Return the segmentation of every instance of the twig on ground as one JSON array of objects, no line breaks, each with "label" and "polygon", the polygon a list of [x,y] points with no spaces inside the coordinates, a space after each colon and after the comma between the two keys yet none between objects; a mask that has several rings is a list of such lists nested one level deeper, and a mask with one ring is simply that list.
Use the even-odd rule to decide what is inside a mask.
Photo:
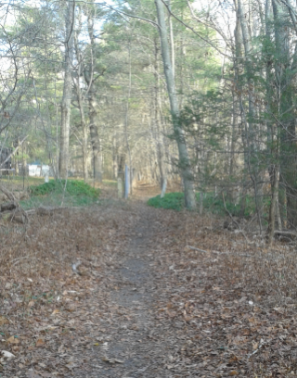
[{"label": "twig on ground", "polygon": [[72,269],[74,273],[79,274],[79,271],[78,273],[77,268],[83,263],[80,261],[77,262],[72,264]]},{"label": "twig on ground", "polygon": [[204,250],[191,246],[186,246],[186,248],[188,248],[192,250],[198,251],[203,253],[207,253],[209,252]]},{"label": "twig on ground", "polygon": [[250,354],[248,354],[248,360],[254,355],[261,349],[263,345],[267,344],[270,340],[266,341],[266,342],[262,339],[261,339],[258,347],[255,351]]},{"label": "twig on ground", "polygon": [[[197,248],[193,246],[186,246],[186,248],[200,252],[204,253],[208,253],[223,254],[232,254],[232,252],[227,252],[229,251],[224,252],[216,251],[207,251]],[[241,254],[236,253],[237,256],[251,256],[251,255],[244,253],[245,254],[239,253]]]}]

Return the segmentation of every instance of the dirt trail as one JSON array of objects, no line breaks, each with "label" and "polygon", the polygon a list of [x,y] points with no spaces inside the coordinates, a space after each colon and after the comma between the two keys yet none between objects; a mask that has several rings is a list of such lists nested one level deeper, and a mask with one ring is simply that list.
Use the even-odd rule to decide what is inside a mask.
[{"label": "dirt trail", "polygon": [[[89,316],[85,324],[81,324],[81,328],[77,335],[78,338],[82,337],[90,341],[86,349],[82,349],[80,344],[75,348],[75,352],[65,349],[70,356],[68,365],[71,370],[71,374],[63,373],[64,377],[91,377],[136,378],[141,377],[162,378],[171,376],[166,369],[166,353],[167,343],[161,338],[155,316],[155,304],[158,299],[155,290],[158,285],[158,278],[154,268],[156,261],[156,256],[153,250],[155,236],[158,231],[158,222],[155,209],[148,208],[144,203],[134,203],[131,210],[127,211],[127,218],[132,215],[135,219],[127,230],[126,237],[129,241],[124,248],[111,257],[102,282],[107,282],[94,289],[91,296],[84,299],[81,306]],[[85,290],[87,284],[82,278],[78,278]],[[62,372],[58,370],[56,375],[60,376]],[[101,316],[103,307],[103,316]]]},{"label": "dirt trail", "polygon": [[[50,217],[31,216],[25,239],[22,228],[3,228],[1,236],[4,248],[0,255],[0,349],[12,352],[16,357],[8,361],[0,355],[0,378],[165,378],[256,377],[286,377],[297,376],[296,333],[296,291],[294,286],[284,305],[279,299],[280,287],[285,278],[291,280],[296,270],[285,276],[283,267],[278,265],[279,258],[270,258],[269,270],[265,270],[259,263],[259,254],[254,244],[245,245],[243,236],[231,232],[220,226],[221,220],[211,216],[200,217],[197,213],[167,211],[151,208],[140,202],[109,201],[106,205],[81,209],[69,209]],[[294,256],[286,253],[281,260],[286,262],[286,269],[296,266]],[[271,280],[270,267],[283,273]],[[76,274],[71,265],[78,260],[82,261]]]},{"label": "dirt trail", "polygon": [[109,299],[115,306],[119,306],[122,312],[129,315],[120,319],[118,324],[119,328],[115,339],[104,345],[107,359],[115,360],[115,364],[111,367],[105,365],[102,367],[101,374],[107,377],[166,377],[167,375],[164,370],[162,352],[164,345],[153,339],[155,323],[154,315],[152,309],[154,302],[154,289],[156,284],[154,274],[151,265],[153,265],[154,257],[150,252],[150,243],[154,235],[154,211],[143,207],[141,216],[135,230],[131,230],[131,241],[126,249],[121,255],[120,267],[116,273],[118,281],[117,284],[119,290],[108,293]]},{"label": "dirt trail", "polygon": [[[10,350],[16,354],[17,358],[6,365],[3,360],[4,378],[19,377],[33,378],[64,377],[111,377],[115,378],[160,377],[168,377],[164,364],[164,341],[159,341],[154,312],[156,277],[154,270],[156,256],[152,250],[154,238],[158,230],[156,226],[156,211],[139,202],[135,202],[117,209],[112,205],[103,211],[100,207],[92,210],[92,218],[87,221],[82,214],[67,214],[65,219],[71,219],[75,216],[81,219],[82,224],[77,225],[77,233],[88,230],[92,221],[95,230],[101,228],[102,221],[107,228],[105,232],[110,239],[102,246],[99,236],[93,235],[94,239],[100,247],[105,252],[91,258],[91,265],[88,266],[84,251],[91,240],[89,230],[85,242],[82,236],[77,236],[73,244],[78,251],[75,256],[83,260],[82,274],[78,275],[70,270],[69,255],[55,254],[50,256],[56,263],[59,258],[65,261],[67,268],[65,272],[67,278],[61,276],[61,289],[58,290],[59,278],[54,283],[57,296],[51,300],[48,306],[43,300],[40,306],[31,300],[27,306],[28,321],[21,315],[23,324],[15,322],[7,336],[8,339],[12,333],[29,345],[24,350],[13,346]],[[9,319],[11,312],[10,306],[5,314],[5,319]],[[8,345],[4,343],[0,349],[9,349]],[[49,219],[52,228],[55,220]],[[67,250],[74,251],[70,244]],[[28,279],[23,284],[28,285]]]}]

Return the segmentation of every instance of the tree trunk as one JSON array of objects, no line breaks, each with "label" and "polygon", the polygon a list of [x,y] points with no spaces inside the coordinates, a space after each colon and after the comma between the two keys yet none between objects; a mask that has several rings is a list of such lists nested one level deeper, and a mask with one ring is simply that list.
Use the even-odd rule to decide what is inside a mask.
[{"label": "tree trunk", "polygon": [[69,2],[67,4],[65,20],[66,30],[65,53],[64,79],[63,94],[61,105],[61,118],[60,141],[59,168],[59,176],[66,179],[69,163],[69,148],[70,126],[70,109],[71,105],[72,85],[72,72],[73,50],[73,38],[74,20],[74,16],[75,2]]},{"label": "tree trunk", "polygon": [[81,90],[79,86],[79,77],[76,84],[76,86],[78,103],[79,111],[80,112],[82,128],[83,132],[82,144],[83,164],[83,174],[84,180],[88,180],[88,127],[85,118],[83,103],[82,95],[81,94]]},{"label": "tree trunk", "polygon": [[116,131],[112,138],[112,170],[113,178],[116,179],[117,179],[118,175],[118,147],[117,134]]},{"label": "tree trunk", "polygon": [[89,106],[89,118],[90,122],[89,126],[90,132],[91,142],[93,153],[93,163],[94,177],[95,181],[103,182],[102,181],[102,163],[100,151],[100,140],[98,130],[98,128],[96,124],[96,117],[97,113],[95,108],[95,104],[93,96],[92,91],[90,90],[88,98]]},{"label": "tree trunk", "polygon": [[278,162],[275,166],[271,166],[270,178],[271,182],[271,191],[272,193],[271,198],[271,202],[269,210],[269,217],[267,233],[267,241],[270,246],[273,242],[273,238],[275,229],[275,221],[277,213],[278,200],[279,180],[279,166]]},{"label": "tree trunk", "polygon": [[132,171],[132,159],[131,148],[129,138],[129,134],[128,130],[129,124],[129,107],[131,95],[132,85],[132,74],[131,53],[131,41],[129,40],[128,44],[128,48],[129,68],[129,75],[128,80],[129,78],[128,92],[126,102],[126,107],[124,123],[124,128],[126,144],[128,154],[130,170],[130,185],[131,195],[132,193],[132,182],[133,178],[131,173]]},{"label": "tree trunk", "polygon": [[175,82],[173,74],[167,35],[167,31],[165,22],[164,11],[162,0],[155,0],[155,3],[157,11],[161,44],[162,56],[167,87],[170,104],[174,134],[176,139],[179,153],[179,165],[184,185],[185,204],[188,209],[196,209],[196,204],[193,183],[193,176],[190,164],[188,152],[183,129],[181,128],[178,101],[175,86]]},{"label": "tree trunk", "polygon": [[88,28],[88,32],[90,40],[90,49],[91,59],[90,66],[89,70],[84,70],[84,78],[88,85],[89,92],[88,93],[89,123],[91,142],[93,154],[93,160],[94,180],[102,182],[102,164],[101,145],[98,131],[97,118],[97,114],[95,97],[94,74],[94,63],[93,61],[95,53],[94,28],[94,21],[92,11],[89,11],[87,16]]},{"label": "tree trunk", "polygon": [[[79,110],[81,118],[81,123],[83,134],[82,143],[83,165],[83,174],[84,180],[88,180],[88,128],[87,123],[85,118],[84,103],[84,97],[81,90],[80,83],[80,79],[82,72],[83,62],[83,58],[82,54],[79,50],[78,35],[77,31],[74,36],[74,42],[76,54],[76,58],[78,63],[77,75],[77,79],[73,81],[76,89],[78,105]],[[81,12],[79,15],[79,31],[82,23],[81,18]]]},{"label": "tree trunk", "polygon": [[253,75],[253,69],[251,59],[251,53],[252,53],[250,41],[250,35],[245,15],[246,15],[242,0],[238,0],[238,15],[242,33],[242,37],[245,55],[245,68],[247,77],[248,91],[248,102],[249,106],[248,110],[248,114],[244,116],[246,132],[247,146],[247,156],[248,168],[254,190],[254,195],[259,228],[262,234],[262,223],[261,219],[262,213],[262,203],[261,188],[259,182],[259,160],[257,156],[258,151],[256,139],[256,130],[255,121],[256,113],[255,106],[254,85],[252,77]]},{"label": "tree trunk", "polygon": [[[280,149],[280,162],[282,181],[286,188],[287,216],[288,225],[297,227],[297,191],[296,180],[297,176],[296,157],[296,145],[295,116],[294,112],[290,110],[293,104],[293,95],[291,85],[292,77],[289,73],[289,69],[295,67],[290,67],[288,35],[287,27],[282,21],[283,17],[281,5],[274,0],[272,0],[272,6],[274,18],[274,31],[276,50],[278,53],[275,64],[275,69],[277,96],[277,115],[281,146]],[[293,58],[293,65],[295,64]]]},{"label": "tree trunk", "polygon": [[156,144],[157,157],[160,176],[159,182],[161,190],[161,195],[165,196],[164,195],[166,191],[167,181],[167,173],[165,159],[165,153],[164,149],[165,149],[163,138],[160,125],[161,120],[159,114],[158,97],[159,99],[159,88],[160,84],[159,81],[158,52],[158,48],[156,39],[154,39],[154,83],[153,104],[153,108],[154,114],[153,121],[155,128],[155,133],[154,137]]},{"label": "tree trunk", "polygon": [[[170,39],[171,55],[172,73],[174,79],[175,77],[175,50],[174,35],[172,17],[170,13],[169,15],[169,25]],[[170,12],[171,12],[171,0],[168,0],[168,7]]]}]

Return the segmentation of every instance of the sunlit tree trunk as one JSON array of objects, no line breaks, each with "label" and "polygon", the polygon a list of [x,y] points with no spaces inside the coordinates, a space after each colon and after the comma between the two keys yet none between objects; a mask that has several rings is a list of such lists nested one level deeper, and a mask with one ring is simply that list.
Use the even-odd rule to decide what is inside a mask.
[{"label": "sunlit tree trunk", "polygon": [[102,182],[102,160],[100,139],[98,129],[96,94],[96,89],[94,83],[94,60],[95,50],[94,27],[94,16],[92,10],[89,10],[87,17],[88,28],[88,32],[90,40],[90,57],[91,61],[89,65],[89,70],[85,69],[84,74],[85,81],[87,82],[88,88],[88,99],[89,119],[89,123],[90,137],[93,154],[93,163],[94,179],[97,181]]},{"label": "sunlit tree trunk", "polygon": [[167,172],[165,160],[165,149],[163,137],[160,126],[161,120],[158,103],[160,82],[159,81],[159,70],[158,63],[159,51],[157,41],[158,40],[154,39],[154,81],[153,104],[153,113],[154,111],[153,121],[155,128],[155,138],[157,154],[158,164],[160,178],[161,198],[165,194],[167,183]]},{"label": "sunlit tree trunk", "polygon": [[167,31],[162,0],[155,0],[155,3],[157,11],[161,44],[162,57],[170,105],[173,127],[179,153],[179,164],[184,186],[185,204],[188,209],[196,209],[196,204],[193,183],[193,174],[191,168],[184,132],[181,126],[178,102],[175,86],[175,82],[172,69],[172,65],[170,57],[170,51],[168,41]]},{"label": "sunlit tree trunk", "polygon": [[[84,180],[88,180],[88,126],[85,117],[84,100],[80,84],[80,79],[82,74],[83,58],[82,54],[79,50],[78,37],[78,33],[75,33],[74,41],[77,63],[78,68],[77,69],[77,77],[74,81],[77,96],[78,106],[81,118],[81,124],[83,133],[82,142],[83,167],[83,174]],[[81,26],[81,14],[80,16],[80,28]]]},{"label": "sunlit tree trunk", "polygon": [[64,78],[63,95],[61,105],[61,118],[60,141],[59,166],[59,176],[63,178],[67,176],[68,167],[69,163],[69,148],[70,126],[70,113],[72,90],[73,83],[72,80],[72,72],[73,50],[73,42],[74,16],[75,2],[68,2],[66,8],[65,22],[66,28],[65,50],[64,73]]}]

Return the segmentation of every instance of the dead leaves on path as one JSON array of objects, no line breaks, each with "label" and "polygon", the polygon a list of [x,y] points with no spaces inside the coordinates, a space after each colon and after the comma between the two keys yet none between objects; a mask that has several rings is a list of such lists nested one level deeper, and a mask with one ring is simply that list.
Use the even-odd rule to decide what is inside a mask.
[{"label": "dead leaves on path", "polygon": [[[297,290],[295,253],[278,243],[278,251],[259,249],[245,241],[244,237],[219,227],[221,221],[210,217],[200,218],[195,214],[170,212],[134,206],[130,207],[69,211],[48,217],[32,216],[26,235],[21,228],[1,229],[0,278],[1,311],[0,316],[0,363],[4,377],[23,376],[28,378],[67,377],[86,377],[106,366],[119,373],[132,353],[146,345],[151,349],[138,357],[141,362],[147,356],[154,365],[155,376],[188,377],[297,377],[297,324],[295,318],[297,302]],[[122,264],[130,239],[139,239],[139,248],[143,250],[146,269],[151,275],[144,287],[135,287],[119,277]],[[123,288],[133,296],[150,294],[153,302],[143,311],[143,302],[133,301],[133,308],[128,308],[111,298],[111,294],[120,293]],[[144,239],[143,234],[137,231],[137,226],[145,216],[149,213],[151,237]],[[129,346],[116,357],[111,352],[110,344],[125,343]],[[144,327],[139,321],[139,314],[144,311],[150,322]],[[147,367],[139,366],[139,375],[151,374]]]},{"label": "dead leaves on path", "polygon": [[[175,363],[168,362],[167,368],[175,374],[191,374],[194,368],[199,372],[199,377],[286,377],[297,376],[297,327],[296,312],[297,304],[296,287],[297,267],[295,262],[295,252],[279,244],[279,252],[268,251],[264,252],[244,243],[238,235],[218,229],[217,221],[209,219],[209,223],[195,215],[184,214],[182,230],[177,234],[175,225],[182,217],[168,214],[167,223],[163,218],[163,236],[156,240],[155,247],[159,257],[158,262],[155,266],[159,273],[161,285],[158,291],[160,301],[156,306],[156,318],[160,325],[171,333],[172,345],[177,345],[176,353],[171,356]],[[198,251],[182,248],[188,245],[193,245],[199,247]]]},{"label": "dead leaves on path", "polygon": [[[106,300],[106,291],[115,287],[113,272],[117,264],[117,256],[128,242],[128,229],[136,217],[123,209],[98,208],[94,210],[70,210],[47,218],[34,215],[30,220],[30,224],[25,235],[23,229],[14,226],[10,229],[0,229],[1,244],[0,263],[0,296],[1,300],[0,319],[0,350],[4,351],[0,357],[0,368],[4,377],[23,376],[35,378],[42,377],[75,377],[77,370],[88,371],[94,354],[98,352],[103,340],[109,333],[104,325],[110,322],[112,310]],[[75,273],[71,266],[78,260],[82,262]],[[119,222],[123,223],[120,231],[114,227]]]}]

